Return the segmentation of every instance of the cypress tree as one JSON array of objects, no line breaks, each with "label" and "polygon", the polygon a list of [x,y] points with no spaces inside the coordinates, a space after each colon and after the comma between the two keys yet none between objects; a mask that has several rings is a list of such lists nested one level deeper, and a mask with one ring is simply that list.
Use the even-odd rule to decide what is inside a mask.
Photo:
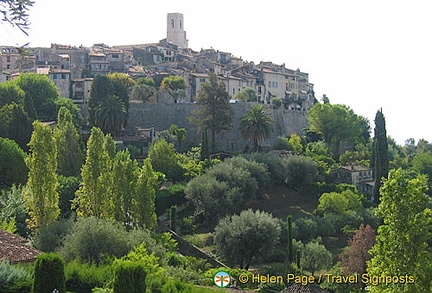
[{"label": "cypress tree", "polygon": [[201,146],[200,159],[203,160],[208,159],[210,155],[208,141],[207,130],[205,127],[202,131]]},{"label": "cypress tree", "polygon": [[41,254],[36,258],[35,267],[35,274],[32,292],[36,293],[40,293],[53,292],[56,288],[59,293],[66,293],[66,287],[64,269],[64,263],[62,259],[56,254]]},{"label": "cypress tree", "polygon": [[292,217],[290,214],[287,218],[288,239],[288,259],[289,263],[292,263],[294,260],[294,252],[293,245],[292,226]]},{"label": "cypress tree", "polygon": [[386,130],[385,122],[385,118],[382,112],[381,108],[376,114],[375,118],[374,139],[374,146],[373,153],[372,162],[374,177],[375,186],[374,191],[374,198],[376,202],[379,202],[379,190],[381,186],[381,180],[383,177],[386,178],[388,177],[389,168],[388,151],[388,146]]}]

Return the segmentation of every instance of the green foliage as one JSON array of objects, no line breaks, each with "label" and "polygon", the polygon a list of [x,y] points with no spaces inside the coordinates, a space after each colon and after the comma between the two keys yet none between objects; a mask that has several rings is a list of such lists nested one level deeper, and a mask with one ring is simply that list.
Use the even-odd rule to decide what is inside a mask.
[{"label": "green foliage", "polygon": [[282,105],[282,101],[281,99],[276,97],[272,97],[270,100],[271,105],[276,109],[280,108]]},{"label": "green foliage", "polygon": [[60,175],[58,177],[59,186],[58,184],[59,202],[60,214],[61,218],[67,219],[71,217],[72,213],[72,202],[75,197],[75,192],[79,189],[80,181],[78,177],[72,177],[74,176],[67,177]]},{"label": "green foliage", "polygon": [[229,103],[230,98],[223,82],[218,80],[218,78],[215,74],[211,73],[209,75],[209,82],[202,83],[201,88],[196,100],[200,106],[200,108],[192,111],[193,115],[190,119],[193,123],[197,125],[200,130],[207,129],[211,135],[211,151],[215,151],[216,147],[216,134],[231,129],[233,120],[233,111]]},{"label": "green foliage", "polygon": [[137,100],[142,100],[143,102],[147,101],[150,97],[156,94],[156,90],[154,86],[152,86],[145,84],[138,84],[132,88],[131,97],[132,99]]},{"label": "green foliage", "polygon": [[27,156],[25,153],[18,145],[15,141],[5,138],[0,137],[0,188],[10,187],[14,184],[25,184],[27,180],[27,175],[29,170],[24,160]]},{"label": "green foliage", "polygon": [[302,139],[298,134],[294,133],[293,133],[290,135],[290,139],[289,137],[288,142],[292,149],[296,154],[300,154],[303,152],[303,148]]},{"label": "green foliage", "polygon": [[153,87],[156,87],[156,85],[153,79],[149,78],[145,78],[142,77],[138,78],[138,79],[136,83],[138,85],[145,85]]},{"label": "green foliage", "polygon": [[107,75],[112,81],[120,82],[119,83],[126,88],[134,87],[132,86],[136,85],[136,83],[130,76],[124,73],[116,72],[114,72]]},{"label": "green foliage", "polygon": [[27,114],[24,110],[23,106],[13,103],[12,104],[6,105],[0,108],[0,121],[3,121],[0,125],[0,136],[4,138],[8,138],[14,140],[23,150],[29,150],[27,145],[30,139],[32,131],[32,127],[31,122]]},{"label": "green foliage", "polygon": [[428,175],[429,181],[430,183],[432,180],[432,153],[419,153],[414,156],[412,163],[413,167],[413,171],[414,170],[420,174],[423,174]]},{"label": "green foliage", "polygon": [[327,144],[323,141],[319,141],[315,142],[310,142],[306,145],[305,152],[306,155],[311,157],[323,155],[321,156],[330,156],[331,154],[331,152]]},{"label": "green foliage", "polygon": [[163,90],[167,91],[173,98],[175,102],[176,102],[185,96],[185,90],[187,86],[186,82],[183,77],[179,76],[168,76],[162,80],[160,88]]},{"label": "green foliage", "polygon": [[165,174],[168,179],[177,181],[181,179],[184,171],[179,162],[179,158],[177,154],[173,144],[168,143],[163,139],[153,143],[150,148],[148,153],[148,157],[154,170],[161,173]]},{"label": "green foliage", "polygon": [[147,274],[145,270],[145,266],[137,262],[127,261],[116,261],[114,269],[115,273],[113,285],[114,293],[121,293],[125,292],[136,293],[142,293],[146,292],[146,285],[145,281]]},{"label": "green foliage", "polygon": [[118,96],[114,95],[109,95],[102,98],[99,102],[95,109],[94,117],[95,117],[94,122],[95,126],[99,127],[106,133],[116,134],[125,124],[127,117],[127,110],[126,105]]},{"label": "green foliage", "polygon": [[32,292],[36,293],[40,293],[53,292],[54,289],[57,289],[59,293],[66,293],[66,289],[64,267],[64,262],[59,255],[55,254],[41,254],[36,258],[35,265],[35,274]]},{"label": "green foliage", "polygon": [[60,109],[64,107],[68,109],[72,116],[72,120],[73,124],[78,131],[81,129],[83,123],[83,119],[80,108],[70,99],[68,98],[60,98],[55,101],[56,106],[58,110],[57,114],[57,118],[58,118]]},{"label": "green foliage", "polygon": [[235,168],[243,169],[249,172],[251,177],[255,179],[258,185],[258,189],[262,189],[269,186],[270,182],[270,174],[267,169],[268,169],[266,165],[253,160],[248,160],[242,157],[232,157],[224,161],[225,164],[228,164]]},{"label": "green foliage", "polygon": [[1,108],[6,105],[13,103],[22,105],[24,101],[25,92],[20,88],[19,88],[15,82],[3,82],[5,83],[0,83],[0,108]]},{"label": "green foliage", "polygon": [[246,102],[257,102],[258,100],[258,96],[254,88],[247,87],[245,88],[244,88],[234,96],[234,99],[239,100]]},{"label": "green foliage", "polygon": [[72,120],[72,113],[65,107],[61,107],[58,112],[57,125],[54,131],[54,138],[57,148],[58,174],[66,176],[78,176],[80,173],[81,167],[83,163],[83,153],[81,149],[80,139],[80,135]]},{"label": "green foliage", "polygon": [[388,145],[385,118],[381,110],[377,112],[375,117],[374,140],[374,145],[372,162],[374,178],[374,193],[375,201],[379,203],[379,197],[380,195],[379,190],[381,186],[381,181],[383,177],[387,179],[389,169]]},{"label": "green foliage", "polygon": [[272,147],[276,150],[292,150],[292,148],[289,142],[288,138],[282,136],[278,136],[274,142]]},{"label": "green foliage", "polygon": [[40,250],[44,252],[54,252],[63,245],[63,240],[66,235],[69,234],[73,226],[74,222],[71,220],[60,219],[60,220],[54,222],[40,229],[33,239],[35,247]]},{"label": "green foliage", "polygon": [[113,276],[113,270],[111,265],[98,265],[86,263],[81,263],[77,260],[74,260],[67,263],[65,267],[66,285],[67,290],[71,292],[82,293],[88,293],[92,292],[92,289],[96,287],[103,287],[112,280]]},{"label": "green foliage", "polygon": [[283,158],[282,163],[284,167],[285,173],[285,182],[288,186],[297,190],[304,187],[309,184],[313,183],[317,176],[318,175],[317,166],[316,164],[311,158],[302,156],[291,156]]},{"label": "green foliage", "polygon": [[300,218],[295,221],[295,225],[298,230],[298,234],[297,239],[305,242],[310,241],[318,237],[326,237],[334,235],[335,229],[332,223],[328,219],[321,217],[314,216],[306,218]]},{"label": "green foliage", "polygon": [[57,156],[57,150],[50,126],[44,125],[38,121],[33,122],[34,130],[29,144],[31,153],[25,160],[29,170],[28,180],[24,195],[26,208],[30,217],[28,226],[32,229],[38,229],[47,225],[56,220],[60,212],[58,205],[59,197],[57,190],[58,183],[56,174],[57,166],[56,158]]},{"label": "green foliage", "polygon": [[320,244],[316,241],[312,241],[305,245],[302,251],[302,265],[303,269],[310,271],[312,275],[318,270],[322,269],[326,269],[331,266],[332,260],[332,256],[330,252],[326,249],[324,245]]},{"label": "green foliage", "polygon": [[316,213],[320,215],[324,215],[325,216],[329,214],[344,214],[350,210],[359,212],[363,207],[361,201],[361,197],[357,193],[350,190],[347,190],[340,193],[335,192],[327,193],[322,194],[319,200],[319,205],[317,206]]},{"label": "green foliage", "polygon": [[5,21],[18,28],[23,32],[27,34],[25,30],[28,29],[29,24],[28,17],[28,10],[30,9],[34,2],[29,0],[25,0],[21,1],[15,0],[6,1],[2,0],[1,10],[2,16],[2,21]]},{"label": "green foliage", "polygon": [[57,100],[59,96],[57,87],[55,86],[54,82],[51,81],[47,75],[38,74],[34,73],[22,73],[15,81],[18,86],[25,92],[26,97],[30,99],[32,103],[37,114],[37,119],[44,121],[51,121],[55,120],[57,114],[55,101]]},{"label": "green foliage", "polygon": [[270,171],[270,176],[272,183],[277,184],[283,184],[285,179],[285,175],[284,168],[282,164],[282,159],[279,157],[267,154],[261,153],[252,153],[254,154],[247,155],[243,155],[246,159],[260,163],[261,163],[267,166],[269,173]]},{"label": "green foliage", "polygon": [[390,171],[388,179],[384,183],[380,190],[381,196],[377,211],[378,215],[383,216],[383,224],[379,226],[375,244],[370,252],[374,256],[368,264],[367,273],[374,275],[403,276],[407,275],[414,277],[415,282],[411,284],[407,283],[389,284],[382,283],[377,286],[370,287],[372,292],[416,292],[431,292],[430,281],[432,275],[431,256],[427,249],[430,236],[431,210],[426,206],[430,205],[430,198],[423,193],[428,189],[425,176],[421,176],[411,179],[406,171],[398,169]]},{"label": "green foliage", "polygon": [[259,151],[258,150],[258,143],[267,139],[269,139],[273,130],[272,124],[272,120],[266,112],[263,105],[259,104],[251,107],[249,111],[244,114],[240,119],[240,124],[239,129],[242,134],[243,138],[247,140],[252,140],[255,152]]},{"label": "green foliage", "polygon": [[70,233],[65,236],[64,241],[64,245],[60,250],[61,255],[68,261],[76,258],[83,262],[90,262],[101,263],[111,256],[120,257],[125,255],[138,243],[147,238],[148,231],[140,230],[136,230],[129,232],[122,226],[118,223],[93,217],[78,219]]},{"label": "green foliage", "polygon": [[103,99],[109,95],[113,95],[114,91],[114,87],[112,82],[110,78],[106,76],[100,75],[96,75],[92,83],[89,102],[88,104],[89,118],[88,116],[89,121],[89,125],[92,126],[96,125],[96,118],[95,114],[100,103]]},{"label": "green foliage", "polygon": [[6,260],[2,260],[0,263],[0,292],[10,293],[21,292],[30,292],[32,285],[33,281],[33,277],[31,273],[27,270],[20,266],[12,265]]},{"label": "green foliage", "polygon": [[26,224],[27,215],[25,209],[23,195],[23,188],[14,185],[8,190],[2,190],[0,194],[0,222],[11,225],[10,223],[14,223],[14,226],[12,230],[16,229],[16,231],[20,236],[27,237],[28,235],[27,222]]},{"label": "green foliage", "polygon": [[266,251],[275,245],[280,233],[280,227],[277,220],[267,213],[258,211],[246,210],[237,215],[230,216],[221,220],[215,229],[215,240],[219,252],[227,259],[243,268],[248,269],[254,258],[264,251]]},{"label": "green foliage", "polygon": [[186,187],[186,183],[178,183],[173,185],[172,185],[167,188],[160,190],[156,190],[156,214],[159,216],[163,214],[170,206],[175,205],[181,205],[185,201],[184,192]]}]

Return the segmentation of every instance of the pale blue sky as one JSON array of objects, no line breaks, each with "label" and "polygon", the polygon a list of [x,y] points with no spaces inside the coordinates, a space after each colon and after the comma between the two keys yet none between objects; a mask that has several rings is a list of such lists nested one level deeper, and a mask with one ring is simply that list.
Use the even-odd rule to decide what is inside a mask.
[{"label": "pale blue sky", "polygon": [[431,12],[432,1],[368,0],[358,1],[334,0],[236,1],[181,1],[177,0],[153,1],[132,0],[126,1],[98,0],[37,0],[30,12],[31,27],[28,38],[6,24],[0,24],[0,45],[18,45],[30,42],[30,46],[49,46],[54,43],[89,46],[101,42],[111,45],[150,43],[158,41],[166,36],[166,14],[172,12],[183,13],[190,48],[197,50],[210,47],[231,53],[246,60],[258,63],[262,60],[285,64],[288,68],[301,70],[310,73],[310,82],[314,83],[317,99],[326,94],[334,104],[339,103],[348,105],[357,113],[369,118],[372,126],[376,110],[382,107],[386,117],[388,133],[400,143],[411,137],[432,141],[432,134],[429,128],[432,121],[430,85],[432,81],[432,43],[430,39],[432,24]]}]

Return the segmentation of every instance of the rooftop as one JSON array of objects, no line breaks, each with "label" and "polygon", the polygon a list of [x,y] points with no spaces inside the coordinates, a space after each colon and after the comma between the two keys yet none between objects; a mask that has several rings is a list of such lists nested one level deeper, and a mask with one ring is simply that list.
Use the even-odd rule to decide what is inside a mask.
[{"label": "rooftop", "polygon": [[38,250],[26,244],[29,241],[19,236],[0,229],[0,259],[8,260],[12,263],[16,263],[29,262],[34,261],[41,252]]}]

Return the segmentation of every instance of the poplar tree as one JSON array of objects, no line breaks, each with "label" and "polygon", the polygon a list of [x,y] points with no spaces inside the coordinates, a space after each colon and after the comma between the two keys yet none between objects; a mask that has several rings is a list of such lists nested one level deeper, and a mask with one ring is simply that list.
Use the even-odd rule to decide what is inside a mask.
[{"label": "poplar tree", "polygon": [[25,160],[29,170],[27,186],[24,195],[26,208],[30,217],[29,221],[29,227],[34,230],[48,225],[56,220],[60,212],[58,204],[59,200],[57,189],[58,184],[56,171],[57,167],[56,156],[57,158],[57,149],[55,144],[50,126],[44,125],[38,121],[33,122],[34,130],[29,144],[30,148],[30,154]]},{"label": "poplar tree", "polygon": [[388,151],[388,146],[386,130],[385,119],[381,108],[376,114],[375,118],[374,139],[374,145],[372,157],[372,161],[374,181],[374,197],[376,202],[379,202],[380,193],[379,192],[381,185],[381,181],[383,177],[386,178],[388,177],[389,168]]},{"label": "poplar tree", "polygon": [[137,188],[133,202],[133,217],[135,222],[135,226],[140,227],[145,227],[149,229],[155,229],[157,222],[155,204],[157,181],[157,176],[152,167],[149,160],[146,159],[143,166],[140,168],[138,178]]},{"label": "poplar tree", "polygon": [[77,215],[85,217],[93,216],[100,217],[104,216],[109,210],[108,190],[109,190],[111,182],[111,176],[110,174],[112,165],[111,161],[115,154],[115,147],[114,142],[110,136],[105,136],[99,128],[93,127],[88,142],[86,160],[81,172],[82,181],[82,185],[75,195],[74,206],[77,211]]},{"label": "poplar tree", "polygon": [[83,153],[80,146],[80,136],[73,123],[72,113],[65,107],[61,107],[58,112],[57,125],[54,131],[54,136],[58,151],[57,159],[58,163],[58,173],[65,176],[79,176],[83,160]]}]

